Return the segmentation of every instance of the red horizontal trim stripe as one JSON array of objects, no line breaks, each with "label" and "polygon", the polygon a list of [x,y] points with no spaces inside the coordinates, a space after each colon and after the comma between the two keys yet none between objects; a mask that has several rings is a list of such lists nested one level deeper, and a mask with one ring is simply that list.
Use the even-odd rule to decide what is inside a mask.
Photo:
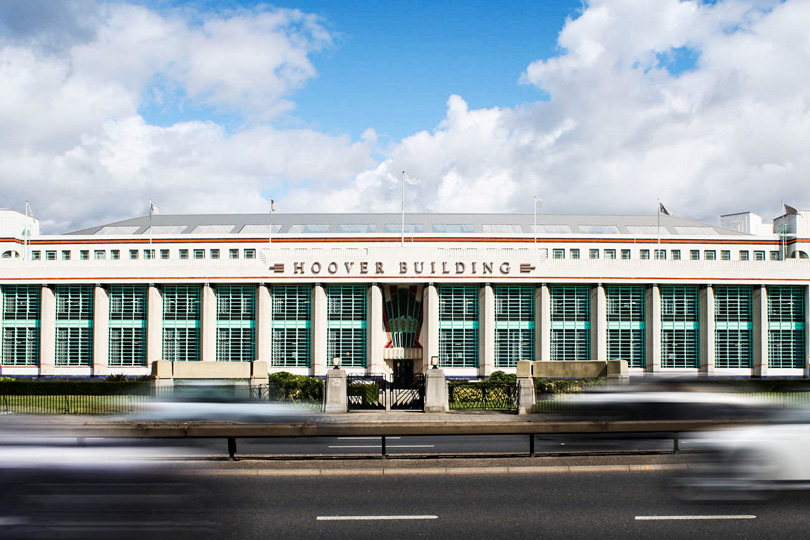
[{"label": "red horizontal trim stripe", "polygon": [[[480,278],[482,282],[488,282],[494,279],[507,281],[512,280],[544,282],[552,281],[561,282],[586,280],[595,283],[606,281],[646,281],[650,283],[665,281],[702,282],[734,281],[763,282],[804,282],[810,284],[810,278],[771,278],[731,277],[691,278],[660,276],[647,276],[635,277],[618,276],[614,277],[606,276],[566,276],[562,277],[544,276],[501,276],[493,274],[469,276],[430,275],[410,276],[370,274],[364,277],[371,283],[381,279],[396,281],[417,281],[432,282],[470,280]],[[360,278],[341,276],[315,275],[295,276],[236,276],[220,277],[216,276],[194,277],[150,276],[128,277],[54,277],[43,279],[25,277],[0,279],[0,283],[6,282],[29,281],[37,283],[64,281],[90,282],[97,283],[127,281],[157,283],[167,281],[194,281],[201,282],[216,281],[225,283],[242,280],[256,281],[257,285],[261,283],[271,283],[275,281],[300,281],[305,284],[324,280],[352,282]]]},{"label": "red horizontal trim stripe", "polygon": [[[536,243],[533,237],[423,237],[406,240],[405,244],[426,243],[499,243],[536,244],[540,247],[549,247],[544,244],[586,244],[659,245],[658,238],[582,238],[548,237],[538,238]],[[336,238],[314,237],[273,237],[272,243],[282,244],[293,243],[399,243],[401,238],[387,237],[346,237]],[[121,239],[108,238],[74,240],[68,239],[42,240],[31,240],[28,245],[37,246],[60,245],[145,245],[150,243],[149,237],[143,238]],[[660,245],[675,245],[694,244],[774,246],[780,246],[779,240],[748,239],[744,240],[692,239],[685,237],[676,239],[670,238],[660,238]],[[225,244],[244,243],[271,244],[268,238],[255,237],[233,238],[152,238],[151,244],[159,245],[172,244],[185,244],[220,243]],[[22,240],[14,238],[0,238],[0,242],[23,244]],[[787,241],[788,245],[800,242],[810,242],[810,239],[793,239]]]}]

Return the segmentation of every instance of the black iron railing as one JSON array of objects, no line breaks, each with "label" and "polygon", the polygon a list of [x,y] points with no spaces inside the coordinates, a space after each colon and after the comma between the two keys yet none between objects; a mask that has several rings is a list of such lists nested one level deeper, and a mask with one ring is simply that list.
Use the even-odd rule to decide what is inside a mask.
[{"label": "black iron railing", "polygon": [[501,410],[506,411],[517,410],[517,387],[515,383],[506,382],[501,383],[465,381],[467,382],[449,382],[448,387],[449,409],[454,410]]}]

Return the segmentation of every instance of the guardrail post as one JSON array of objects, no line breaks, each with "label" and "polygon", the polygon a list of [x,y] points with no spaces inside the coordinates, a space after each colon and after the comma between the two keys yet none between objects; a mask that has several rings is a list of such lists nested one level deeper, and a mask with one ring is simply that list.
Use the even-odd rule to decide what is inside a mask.
[{"label": "guardrail post", "polygon": [[382,436],[381,437],[381,455],[382,459],[386,459],[387,455],[386,440],[386,436],[384,435]]},{"label": "guardrail post", "polygon": [[673,439],[673,453],[678,453],[679,451],[679,434],[675,432]]},{"label": "guardrail post", "polygon": [[535,454],[535,434],[531,434],[529,435],[530,439],[530,446],[529,444],[530,449],[529,456],[534,458]]},{"label": "guardrail post", "polygon": [[233,461],[235,461],[235,454],[237,449],[236,444],[236,438],[234,437],[229,437],[227,438],[229,458]]}]

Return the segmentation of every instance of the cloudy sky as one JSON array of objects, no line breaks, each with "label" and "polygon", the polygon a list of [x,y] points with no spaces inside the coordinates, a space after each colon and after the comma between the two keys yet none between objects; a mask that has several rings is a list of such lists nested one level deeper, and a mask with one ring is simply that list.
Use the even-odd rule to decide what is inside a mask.
[{"label": "cloudy sky", "polygon": [[783,211],[780,202],[810,208],[810,0],[524,0],[493,2],[482,0],[353,0],[286,0],[274,4],[231,0],[178,1],[0,0],[0,206],[22,210],[28,199],[45,232],[55,233],[146,214],[150,198],[164,214],[266,212],[272,194],[280,212],[325,211],[365,212],[399,211],[401,170],[422,181],[406,190],[408,210],[431,212],[532,212],[532,196],[543,198],[545,213],[655,213],[658,198],[676,215],[717,223],[721,214],[753,210],[769,220]]}]

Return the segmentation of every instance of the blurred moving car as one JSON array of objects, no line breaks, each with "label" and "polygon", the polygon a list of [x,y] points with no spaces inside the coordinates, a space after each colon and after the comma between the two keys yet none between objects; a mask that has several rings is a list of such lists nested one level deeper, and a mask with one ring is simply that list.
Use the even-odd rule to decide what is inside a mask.
[{"label": "blurred moving car", "polygon": [[685,500],[714,502],[721,501],[746,501],[763,500],[782,490],[795,489],[810,489],[810,461],[806,455],[810,446],[810,410],[788,410],[775,417],[769,423],[740,428],[726,429],[690,435],[693,449],[697,451],[695,463],[690,464],[688,471],[676,478],[673,485],[679,497]]},{"label": "blurred moving car", "polygon": [[56,432],[37,434],[4,431],[0,436],[0,537],[17,539],[120,539],[162,538],[175,540],[186,538],[202,539],[219,537],[218,525],[208,519],[208,511],[217,503],[204,479],[185,474],[172,463],[161,462],[159,450],[134,448],[124,443],[94,445]]},{"label": "blurred moving car", "polygon": [[545,409],[552,414],[559,415],[568,419],[614,421],[707,420],[765,419],[774,413],[772,408],[756,398],[731,392],[721,386],[711,386],[692,380],[675,379],[635,383],[617,387],[574,394],[555,395]]},{"label": "blurred moving car", "polygon": [[305,422],[314,419],[317,413],[315,409],[290,403],[277,403],[264,400],[251,399],[247,388],[230,384],[217,384],[209,382],[184,386],[176,388],[164,398],[147,403],[142,412],[130,415],[125,419],[146,422],[202,422],[206,421],[252,423],[276,423]]}]

